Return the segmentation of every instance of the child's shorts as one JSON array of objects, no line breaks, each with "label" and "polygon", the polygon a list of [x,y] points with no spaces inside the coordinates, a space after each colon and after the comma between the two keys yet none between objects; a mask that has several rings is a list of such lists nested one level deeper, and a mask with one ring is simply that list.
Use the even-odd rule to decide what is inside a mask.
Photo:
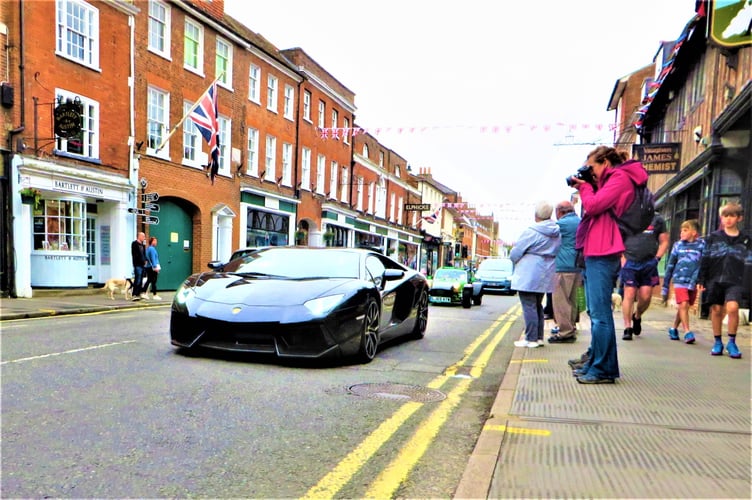
[{"label": "child's shorts", "polygon": [[742,301],[743,287],[740,285],[724,283],[713,283],[707,288],[705,300],[709,305],[723,305],[728,302],[733,301],[739,303]]},{"label": "child's shorts", "polygon": [[680,304],[684,302],[688,302],[690,306],[693,305],[696,299],[697,291],[696,289],[691,290],[686,288],[679,287],[675,287],[674,290],[676,304]]}]

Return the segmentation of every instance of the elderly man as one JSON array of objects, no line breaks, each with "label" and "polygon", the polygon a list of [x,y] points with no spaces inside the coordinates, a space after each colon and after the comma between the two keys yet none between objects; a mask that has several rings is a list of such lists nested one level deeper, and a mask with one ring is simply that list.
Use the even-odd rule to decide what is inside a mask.
[{"label": "elderly man", "polygon": [[576,326],[579,315],[576,297],[578,288],[581,284],[581,271],[576,264],[575,236],[577,228],[580,222],[580,218],[575,212],[572,203],[568,201],[563,201],[556,205],[556,216],[561,236],[561,244],[556,256],[556,285],[553,295],[553,306],[554,316],[557,326],[548,340],[549,343],[566,343],[575,342],[577,333]]},{"label": "elderly man", "polygon": [[525,339],[515,342],[515,346],[533,348],[543,345],[543,328],[544,324],[542,298],[548,292],[553,292],[555,276],[555,257],[561,242],[559,228],[551,218],[553,208],[548,202],[539,202],[535,208],[535,223],[524,231],[512,249],[509,256],[514,263],[514,270],[511,279],[511,288],[518,291],[525,322]]}]

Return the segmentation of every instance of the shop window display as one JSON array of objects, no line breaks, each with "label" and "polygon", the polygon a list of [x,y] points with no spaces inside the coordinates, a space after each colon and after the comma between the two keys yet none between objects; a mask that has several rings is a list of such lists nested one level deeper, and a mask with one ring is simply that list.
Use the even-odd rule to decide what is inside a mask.
[{"label": "shop window display", "polygon": [[85,251],[86,206],[84,202],[72,200],[43,200],[33,212],[33,232],[34,250],[71,251],[81,252]]}]

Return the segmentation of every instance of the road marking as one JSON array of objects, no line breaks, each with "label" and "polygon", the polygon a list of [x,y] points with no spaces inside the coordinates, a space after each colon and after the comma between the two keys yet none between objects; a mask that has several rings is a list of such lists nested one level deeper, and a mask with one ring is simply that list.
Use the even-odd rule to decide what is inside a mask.
[{"label": "road marking", "polygon": [[0,362],[0,366],[11,363],[18,363],[51,357],[80,352],[107,347],[131,343],[136,343],[135,339],[130,341],[126,341],[104,344],[59,352],[24,358]]},{"label": "road marking", "polygon": [[512,360],[511,359],[510,364],[515,363],[549,363],[548,359],[525,359],[523,360]]},{"label": "road marking", "polygon": [[[333,498],[352,478],[363,466],[417,410],[423,407],[422,403],[409,402],[405,404],[394,414],[380,425],[338,464],[304,495],[303,498]],[[463,357],[456,363],[452,365],[442,374],[427,384],[428,388],[437,389],[453,378],[459,367],[463,365],[487,338],[501,325],[505,334],[511,325],[519,316],[520,305],[516,305],[496,319],[491,326],[479,336],[465,349]],[[459,385],[469,385],[470,380],[460,380]],[[390,489],[396,490],[400,483],[398,483]],[[498,343],[502,335],[493,344],[494,348]],[[456,398],[452,391],[449,396]],[[434,413],[441,411],[441,406]],[[486,362],[482,363],[482,367],[486,366]],[[484,353],[492,350],[487,348]],[[452,402],[453,409],[456,402]],[[475,372],[475,368],[470,372]]]},{"label": "road marking", "polygon": [[[368,498],[393,498],[396,491],[425,453],[430,445],[453,411],[469,388],[472,380],[467,379],[461,381],[447,396],[447,397],[418,428],[414,435],[402,448],[400,452],[370,486],[364,497]],[[481,353],[471,369],[471,374],[474,378],[478,378],[487,365],[489,360],[497,346],[511,327],[516,317],[511,317],[502,327]]]},{"label": "road marking", "polygon": [[484,426],[484,430],[494,431],[505,432],[512,434],[534,435],[537,436],[546,436],[546,437],[551,435],[551,431],[539,429],[534,429],[514,427],[508,427],[505,425],[493,425],[489,424]]}]

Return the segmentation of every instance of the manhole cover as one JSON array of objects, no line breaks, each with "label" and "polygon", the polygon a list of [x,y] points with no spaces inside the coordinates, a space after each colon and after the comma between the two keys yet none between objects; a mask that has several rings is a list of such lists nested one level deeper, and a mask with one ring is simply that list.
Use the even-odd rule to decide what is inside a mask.
[{"label": "manhole cover", "polygon": [[386,399],[399,401],[428,402],[437,402],[445,399],[446,395],[439,391],[420,386],[388,383],[368,383],[366,384],[358,384],[350,386],[348,390],[355,395],[378,399]]}]

